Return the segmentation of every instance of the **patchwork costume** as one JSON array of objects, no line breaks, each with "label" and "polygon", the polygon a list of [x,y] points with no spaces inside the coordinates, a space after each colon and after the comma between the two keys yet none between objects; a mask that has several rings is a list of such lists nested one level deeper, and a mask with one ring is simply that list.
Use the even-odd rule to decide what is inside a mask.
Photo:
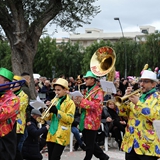
[{"label": "patchwork costume", "polygon": [[[9,84],[7,89],[3,86],[4,87],[0,86],[0,127],[0,159],[3,160],[14,160],[16,153],[16,144],[17,140],[16,131],[16,118],[19,111],[20,101],[18,97],[10,90],[9,89]],[[12,81],[13,77],[13,73],[10,71],[4,68],[0,68],[0,76],[1,76],[9,80],[10,81]]]}]

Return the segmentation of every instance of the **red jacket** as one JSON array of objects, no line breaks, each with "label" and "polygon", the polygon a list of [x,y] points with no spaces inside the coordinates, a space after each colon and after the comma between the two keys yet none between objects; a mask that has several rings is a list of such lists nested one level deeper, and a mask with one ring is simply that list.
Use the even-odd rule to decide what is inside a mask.
[{"label": "red jacket", "polygon": [[[94,130],[98,130],[100,126],[101,120],[101,115],[102,111],[103,101],[104,94],[101,88],[98,85],[96,86],[88,93],[91,94],[89,97],[82,99],[81,104],[80,102],[80,107],[85,109],[86,111],[86,113],[84,121],[84,127],[85,129]],[[93,94],[90,93],[94,92],[93,93]]]}]

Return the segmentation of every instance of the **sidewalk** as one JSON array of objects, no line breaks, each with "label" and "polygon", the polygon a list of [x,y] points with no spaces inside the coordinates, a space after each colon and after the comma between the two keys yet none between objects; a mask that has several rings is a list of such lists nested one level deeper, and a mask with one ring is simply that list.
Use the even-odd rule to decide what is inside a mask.
[{"label": "sidewalk", "polygon": [[[84,156],[85,156],[85,152],[81,150],[70,152],[69,153],[69,149],[70,148],[66,147],[61,157],[61,160],[83,160]],[[125,160],[125,153],[114,148],[108,148],[110,149],[106,152],[105,153],[111,158],[108,160]],[[44,153],[43,156],[43,160],[48,160],[48,153]],[[92,160],[98,160],[97,158],[93,156]]]}]

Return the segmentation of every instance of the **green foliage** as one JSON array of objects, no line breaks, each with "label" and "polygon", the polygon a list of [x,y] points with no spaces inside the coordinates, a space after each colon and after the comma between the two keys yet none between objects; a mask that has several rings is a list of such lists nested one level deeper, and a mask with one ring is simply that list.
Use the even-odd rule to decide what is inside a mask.
[{"label": "green foliage", "polygon": [[73,44],[69,43],[71,42],[64,43],[66,42],[62,42],[62,44],[56,45],[56,42],[49,37],[48,37],[41,39],[38,46],[38,51],[35,57],[34,64],[34,73],[38,73],[43,76],[50,77],[50,78],[53,77],[53,71],[55,71],[55,73],[54,77],[58,77],[63,74],[67,77],[72,76],[76,77],[77,75],[81,73],[81,66],[79,62],[82,60],[83,55],[84,54],[80,52],[84,49],[77,43]]},{"label": "green foliage", "polygon": [[11,70],[12,69],[11,62],[11,52],[10,47],[7,41],[0,41],[0,67],[4,67],[10,69]]},{"label": "green foliage", "polygon": [[[21,25],[29,31],[34,31],[31,29],[35,29],[36,25],[40,32],[41,31],[42,31],[47,24],[50,23],[54,24],[61,27],[66,30],[74,31],[77,27],[82,27],[83,24],[90,24],[92,18],[96,16],[100,11],[100,7],[99,6],[95,6],[94,3],[98,0],[76,0],[72,1],[68,0],[53,0],[55,1],[47,0],[16,0],[12,1],[4,0],[0,0],[0,20],[1,18],[0,24],[5,31],[4,27],[9,25],[7,24],[9,23],[11,28],[15,26],[11,24],[21,22]],[[21,32],[24,32],[23,28]],[[14,31],[12,32],[16,31],[18,30],[12,30]]]},{"label": "green foliage", "polygon": [[145,45],[144,50],[145,55],[146,53],[145,59],[148,60],[149,65],[149,69],[150,67],[153,71],[155,67],[159,66],[160,54],[159,55],[160,51],[160,33],[156,34],[152,34],[147,36]]},{"label": "green foliage", "polygon": [[57,48],[55,52],[53,63],[53,65],[55,68],[56,75],[54,76],[58,77],[63,74],[67,77],[71,76],[76,77],[77,77],[78,74],[81,74],[81,68],[80,61],[81,61],[83,57],[83,53],[81,52],[83,49],[78,43],[72,44],[69,42],[65,43],[63,43],[57,46]]},{"label": "green foliage", "polygon": [[125,39],[120,39],[120,41],[118,41],[114,44],[117,57],[116,62],[116,69],[120,71],[121,71],[121,76],[124,77],[125,75],[125,57],[126,55],[127,71],[127,75],[137,75],[138,72],[139,75],[139,71],[137,72],[137,62],[138,64],[136,57],[138,52],[136,51],[138,50],[137,46],[137,42],[132,40],[128,40],[124,38]]},{"label": "green foliage", "polygon": [[[116,70],[120,71],[121,78],[124,76],[125,66],[124,54],[126,49],[127,61],[127,75],[131,75],[140,76],[140,73],[143,68],[145,64],[149,64],[149,68],[154,70],[156,66],[160,68],[159,64],[160,54],[160,33],[157,34],[147,35],[145,41],[139,40],[138,42],[131,40],[121,39],[113,44],[109,41],[105,42],[106,41],[95,42],[91,45],[84,49],[84,48],[77,43],[73,44],[70,42],[64,43],[57,45],[55,39],[51,39],[50,37],[41,38],[38,45],[38,50],[34,62],[34,73],[38,73],[43,76],[50,77],[50,79],[53,75],[53,70],[55,70],[55,74],[54,77],[58,77],[63,74],[67,77],[71,76],[76,77],[80,74],[85,74],[90,68],[90,61],[92,56],[98,48],[105,46],[110,46],[115,50],[116,54],[116,62],[115,66]],[[11,52],[10,47],[7,41],[0,41],[0,54],[1,60],[0,65],[9,69],[11,69]]]},{"label": "green foliage", "polygon": [[56,43],[55,39],[51,39],[51,38],[47,36],[48,37],[46,37],[42,39],[40,39],[38,46],[38,50],[34,59],[34,73],[38,73],[43,76],[52,77],[52,69],[54,56],[56,48]]}]

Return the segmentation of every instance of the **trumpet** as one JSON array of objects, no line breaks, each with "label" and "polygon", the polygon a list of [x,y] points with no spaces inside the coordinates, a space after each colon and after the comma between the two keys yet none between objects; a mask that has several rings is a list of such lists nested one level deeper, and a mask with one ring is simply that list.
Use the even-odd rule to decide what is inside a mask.
[{"label": "trumpet", "polygon": [[44,124],[45,122],[45,120],[48,116],[49,118],[50,113],[49,112],[53,105],[54,106],[55,105],[56,107],[57,103],[57,99],[58,95],[57,94],[51,102],[51,105],[42,113],[42,117],[37,117],[37,119],[36,119],[38,123]]},{"label": "trumpet", "polygon": [[121,105],[125,102],[126,102],[129,97],[133,95],[138,94],[140,91],[141,93],[142,88],[140,88],[136,90],[130,94],[126,95],[122,97],[118,96],[115,97],[115,102],[116,106],[120,106]]}]

